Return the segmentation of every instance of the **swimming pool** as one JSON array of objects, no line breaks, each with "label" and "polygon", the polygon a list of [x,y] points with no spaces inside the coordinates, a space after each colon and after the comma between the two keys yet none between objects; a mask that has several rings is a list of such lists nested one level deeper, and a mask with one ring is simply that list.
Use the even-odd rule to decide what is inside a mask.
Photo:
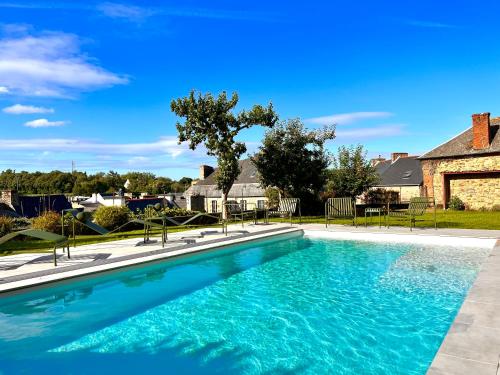
[{"label": "swimming pool", "polygon": [[488,250],[478,248],[456,248],[424,245],[377,243],[309,238],[300,234],[288,234],[164,262],[85,279],[0,299],[0,373],[108,373],[232,373],[255,374],[259,373],[424,374],[455,316]]}]

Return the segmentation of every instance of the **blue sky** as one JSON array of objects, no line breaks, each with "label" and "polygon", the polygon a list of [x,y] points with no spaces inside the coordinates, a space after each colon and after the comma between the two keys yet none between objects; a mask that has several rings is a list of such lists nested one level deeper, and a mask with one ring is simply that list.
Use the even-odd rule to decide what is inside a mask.
[{"label": "blue sky", "polygon": [[[169,110],[171,99],[185,95],[192,89],[216,93],[238,91],[241,108],[271,101],[282,119],[301,117],[310,129],[331,122],[337,123],[337,138],[328,145],[332,151],[342,144],[364,144],[370,156],[387,155],[392,151],[422,154],[470,126],[471,113],[488,112],[499,116],[500,51],[497,47],[500,34],[497,24],[500,3],[493,1],[355,1],[272,1],[235,2],[231,1],[134,2],[64,1],[0,1],[0,169],[33,170],[70,170],[73,159],[77,169],[91,172],[113,170],[145,170],[169,177],[196,176],[199,163],[210,162],[202,149],[192,152],[176,142],[175,117]],[[263,137],[263,129],[254,128],[241,135],[252,152]]]}]

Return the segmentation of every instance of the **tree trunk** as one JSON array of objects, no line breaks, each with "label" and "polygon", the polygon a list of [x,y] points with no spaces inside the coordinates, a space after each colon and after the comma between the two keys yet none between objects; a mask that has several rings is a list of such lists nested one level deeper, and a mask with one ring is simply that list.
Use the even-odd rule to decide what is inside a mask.
[{"label": "tree trunk", "polygon": [[227,209],[226,205],[228,197],[228,192],[223,192],[222,199],[222,217],[225,221],[227,218]]}]

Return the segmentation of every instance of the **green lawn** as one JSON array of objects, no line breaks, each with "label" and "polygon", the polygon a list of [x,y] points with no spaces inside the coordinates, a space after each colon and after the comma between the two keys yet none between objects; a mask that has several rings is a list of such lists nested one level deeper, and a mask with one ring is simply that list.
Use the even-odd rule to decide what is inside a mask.
[{"label": "green lawn", "polygon": [[[439,210],[437,213],[438,228],[490,229],[500,230],[500,211],[493,212],[489,211],[482,212],[478,211],[447,211]],[[51,247],[49,243],[42,241],[27,239],[25,240],[14,240],[0,246],[0,256],[29,252],[51,251]],[[87,244],[112,241],[130,238],[141,238],[143,234],[143,230],[134,230],[136,231],[120,232],[111,234],[106,236],[94,235],[85,235],[77,236],[77,246]],[[416,227],[433,227],[433,213],[429,213],[417,219]],[[325,223],[324,216],[306,216],[302,218],[302,223]],[[402,219],[390,218],[389,221],[390,226],[408,226],[408,221]],[[189,227],[169,227],[167,232],[171,233],[193,229],[198,227],[193,226]],[[337,219],[330,222],[334,224],[351,224],[350,220]],[[378,226],[378,217],[374,216],[368,225],[374,225]],[[358,225],[365,225],[364,217],[358,217]],[[271,222],[288,222],[277,218],[271,218]],[[298,219],[294,218],[293,222],[298,224]],[[220,225],[212,225],[216,228],[220,228]],[[200,227],[210,227],[208,224]],[[154,232],[152,233],[160,234],[160,231]]]},{"label": "green lawn", "polygon": [[[438,210],[436,213],[438,228],[483,229],[500,230],[500,211],[450,211]],[[433,227],[434,223],[433,218],[433,213],[429,212],[423,216],[417,218],[416,227]],[[325,223],[324,216],[307,216],[302,218],[302,223]],[[390,217],[388,221],[390,226],[408,226],[408,220]],[[329,223],[338,224],[351,224],[352,220],[336,219]],[[378,216],[373,216],[372,220],[368,219],[368,225],[374,225],[378,226]],[[358,218],[358,225],[364,225],[365,221],[364,216]],[[279,222],[280,218],[272,218],[271,221],[275,222]],[[298,222],[298,218],[294,218],[294,223]],[[384,223],[383,218],[381,223]]]}]

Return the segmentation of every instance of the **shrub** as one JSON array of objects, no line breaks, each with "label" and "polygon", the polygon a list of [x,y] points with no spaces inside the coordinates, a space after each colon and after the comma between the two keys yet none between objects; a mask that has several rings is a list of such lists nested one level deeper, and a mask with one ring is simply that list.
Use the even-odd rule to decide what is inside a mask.
[{"label": "shrub", "polygon": [[24,217],[14,217],[16,218],[12,218],[13,230],[19,230],[28,229],[30,226],[31,228],[31,222],[28,218]]},{"label": "shrub", "polygon": [[1,216],[0,217],[0,237],[1,237],[9,233],[13,230],[14,225],[13,224],[13,219],[9,217]]},{"label": "shrub", "polygon": [[463,201],[458,197],[457,196],[453,196],[450,200],[448,206],[450,208],[448,209],[461,211],[465,209],[465,205]]},{"label": "shrub", "polygon": [[126,223],[130,220],[132,216],[132,212],[126,207],[116,207],[112,206],[110,207],[104,206],[100,206],[94,213],[93,217],[95,222],[103,227],[107,229],[114,229]]},{"label": "shrub", "polygon": [[61,226],[61,217],[58,213],[51,211],[45,211],[43,214],[37,217],[32,220],[32,229],[38,229],[43,230],[54,233],[59,233]]},{"label": "shrub", "polygon": [[500,212],[500,204],[496,204],[492,206],[491,210],[496,212]]},{"label": "shrub", "polygon": [[[75,223],[75,235],[90,234],[95,234],[95,232],[86,226],[72,215],[70,212],[66,213],[64,218],[65,226],[65,235],[73,235],[73,220]],[[85,221],[90,217],[90,213],[86,212],[81,212],[81,221]]]},{"label": "shrub", "polygon": [[399,203],[399,192],[395,191],[388,190],[380,188],[374,188],[376,189],[371,189],[366,192],[363,197],[365,204],[380,204],[395,203]]},{"label": "shrub", "polygon": [[173,217],[178,216],[189,216],[197,214],[195,212],[180,208],[166,208],[162,210],[162,213],[166,215],[167,216]]},{"label": "shrub", "polygon": [[271,208],[277,208],[279,204],[279,190],[276,188],[270,187],[265,190],[265,195],[268,200],[268,207]]}]

